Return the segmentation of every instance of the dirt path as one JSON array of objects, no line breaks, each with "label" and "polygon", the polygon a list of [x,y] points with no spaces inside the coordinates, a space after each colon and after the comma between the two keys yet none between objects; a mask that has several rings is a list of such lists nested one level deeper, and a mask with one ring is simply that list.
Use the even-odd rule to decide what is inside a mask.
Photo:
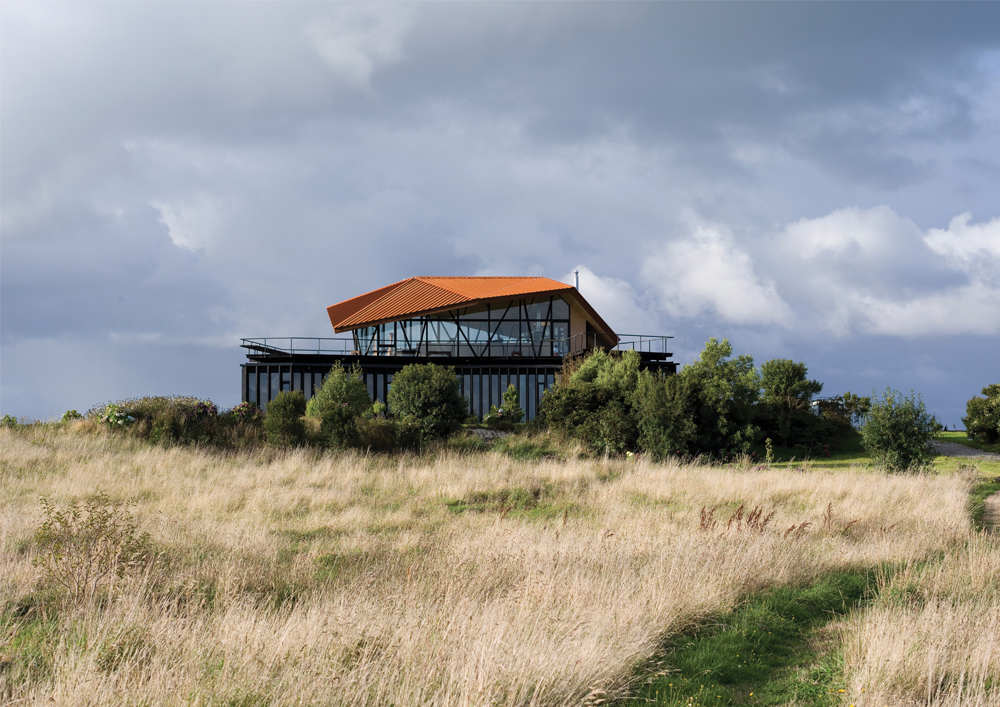
[{"label": "dirt path", "polygon": [[958,443],[940,440],[933,440],[932,443],[938,454],[946,456],[974,458],[996,460],[1000,460],[1000,454],[975,449]]},{"label": "dirt path", "polygon": [[[960,457],[972,459],[1000,460],[1000,454],[975,449],[958,443],[941,440],[933,440],[932,443],[937,453],[945,456]],[[984,527],[995,532],[1000,530],[1000,492],[985,499],[982,522]]]}]

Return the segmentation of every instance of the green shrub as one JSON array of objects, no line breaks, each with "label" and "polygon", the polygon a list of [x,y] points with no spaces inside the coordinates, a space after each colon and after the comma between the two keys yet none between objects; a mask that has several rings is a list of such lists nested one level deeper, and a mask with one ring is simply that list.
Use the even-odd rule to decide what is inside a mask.
[{"label": "green shrub", "polygon": [[123,429],[135,422],[136,418],[127,411],[122,405],[114,403],[108,403],[98,417],[98,421],[110,429]]},{"label": "green shrub", "polygon": [[492,429],[512,429],[515,424],[520,422],[524,416],[524,412],[519,404],[519,398],[517,390],[513,384],[509,384],[502,397],[502,402],[499,408],[495,405],[491,406],[490,412],[484,418],[483,422]]},{"label": "green shrub", "polygon": [[458,429],[467,414],[468,406],[460,391],[459,384],[453,368],[429,364],[409,364],[394,375],[388,397],[388,406],[392,415],[419,427],[423,438],[430,439],[446,437]]},{"label": "green shrub", "polygon": [[62,415],[61,420],[63,422],[67,422],[81,419],[84,417],[75,409],[68,410]]},{"label": "green shrub", "polygon": [[305,413],[306,405],[302,391],[282,391],[273,398],[268,405],[263,425],[268,441],[273,444],[284,446],[303,444],[305,438],[305,427],[302,418]]},{"label": "green shrub", "polygon": [[546,391],[539,407],[539,421],[580,441],[594,454],[620,454],[636,448],[637,432],[632,406],[632,398],[638,380],[640,359],[637,352],[629,351],[616,355],[596,349],[577,365],[570,364],[565,368],[556,385]]},{"label": "green shrub", "polygon": [[261,417],[260,410],[255,404],[244,401],[235,406],[229,413],[232,418],[238,422],[246,422],[248,423],[259,422]]},{"label": "green shrub", "polygon": [[187,443],[200,444],[216,442],[219,431],[217,406],[211,400],[204,400],[191,396],[148,396],[113,403],[88,411],[88,417],[95,417],[111,429],[129,429],[130,434],[161,444]]},{"label": "green shrub", "polygon": [[12,429],[16,428],[18,426],[18,422],[17,418],[9,414],[5,414],[0,421],[0,427]]},{"label": "green shrub", "polygon": [[356,367],[347,372],[339,362],[332,367],[322,386],[313,396],[306,407],[306,415],[320,420],[320,434],[326,444],[337,447],[351,446],[358,443],[358,432],[357,421],[360,416],[370,409],[372,404],[359,368]]},{"label": "green shrub", "polygon": [[59,509],[43,497],[42,504],[44,520],[34,537],[39,549],[35,562],[41,569],[45,581],[62,589],[72,601],[80,601],[93,597],[97,590],[126,575],[138,573],[147,568],[156,558],[148,534],[140,532],[136,521],[127,508],[116,505],[107,495],[102,493],[83,503],[75,503]]},{"label": "green shrub", "polygon": [[939,428],[935,419],[928,413],[922,400],[915,393],[905,396],[898,392],[888,389],[881,398],[877,398],[873,401],[862,430],[863,445],[875,462],[892,472],[923,469],[930,465],[934,455],[931,440]]},{"label": "green shrub", "polygon": [[658,460],[673,456],[690,456],[698,453],[694,446],[697,430],[694,418],[694,411],[697,405],[696,391],[689,380],[676,375],[666,375],[645,371],[640,374],[633,400],[633,404],[638,432],[638,447]]},{"label": "green shrub", "polygon": [[689,401],[691,418],[694,428],[694,436],[690,443],[692,453],[726,457],[749,452],[761,437],[759,428],[754,424],[755,408],[759,395],[760,381],[751,356],[745,354],[731,359],[732,348],[727,340],[718,341],[712,337],[707,343],[698,360],[683,368],[678,375],[683,383],[684,397]]},{"label": "green shrub", "polygon": [[388,452],[419,449],[420,444],[421,430],[419,426],[407,420],[378,417],[363,417],[357,419],[357,434],[356,443],[358,447],[377,452]]},{"label": "green shrub", "polygon": [[990,444],[1000,442],[1000,384],[987,385],[982,390],[983,397],[973,397],[967,403],[967,413],[963,420],[968,437],[973,440]]}]

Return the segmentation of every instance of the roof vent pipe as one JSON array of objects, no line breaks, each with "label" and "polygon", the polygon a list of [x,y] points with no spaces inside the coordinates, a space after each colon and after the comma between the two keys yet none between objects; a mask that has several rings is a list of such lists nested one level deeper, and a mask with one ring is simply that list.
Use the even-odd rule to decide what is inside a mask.
[{"label": "roof vent pipe", "polygon": [[579,291],[579,271],[577,270],[578,271],[574,271],[575,277],[575,286],[578,291]]}]

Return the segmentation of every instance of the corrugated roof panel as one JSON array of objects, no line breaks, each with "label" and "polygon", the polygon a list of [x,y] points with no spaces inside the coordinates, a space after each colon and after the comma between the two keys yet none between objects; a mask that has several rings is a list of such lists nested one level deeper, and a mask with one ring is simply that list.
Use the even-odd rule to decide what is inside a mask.
[{"label": "corrugated roof panel", "polygon": [[403,280],[354,297],[336,304],[327,307],[328,315],[335,330],[343,320],[362,309],[394,288],[407,281]]},{"label": "corrugated roof panel", "polygon": [[611,338],[618,340],[614,333],[573,286],[543,277],[413,277],[330,306],[326,309],[336,332],[340,332],[378,323],[498,298],[547,293],[564,292],[581,303],[594,319],[594,323],[605,330]]},{"label": "corrugated roof panel", "polygon": [[460,294],[470,299],[483,299],[496,297],[520,295],[564,289],[573,289],[568,285],[545,277],[420,277],[419,279]]},{"label": "corrugated roof panel", "polygon": [[417,278],[412,278],[400,283],[382,296],[344,319],[335,326],[339,328],[360,326],[367,323],[402,317],[415,313],[448,306],[466,301],[466,297]]}]

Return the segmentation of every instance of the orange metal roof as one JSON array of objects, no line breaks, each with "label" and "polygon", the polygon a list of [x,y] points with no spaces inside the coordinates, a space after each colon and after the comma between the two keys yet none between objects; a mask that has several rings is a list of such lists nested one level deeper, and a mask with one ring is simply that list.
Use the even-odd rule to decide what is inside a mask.
[{"label": "orange metal roof", "polygon": [[327,312],[335,331],[340,332],[379,323],[458,307],[500,298],[560,292],[570,296],[577,301],[591,314],[595,324],[617,342],[617,337],[574,287],[545,277],[412,277],[327,307]]}]

